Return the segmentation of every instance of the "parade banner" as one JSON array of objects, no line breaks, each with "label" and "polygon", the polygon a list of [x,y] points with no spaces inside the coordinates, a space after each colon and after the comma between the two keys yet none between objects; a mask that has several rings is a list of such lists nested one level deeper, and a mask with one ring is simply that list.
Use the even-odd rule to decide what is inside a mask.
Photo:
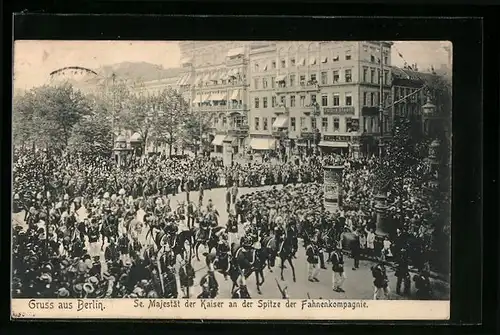
[{"label": "parade banner", "polygon": [[310,299],[173,299],[13,299],[11,313],[12,319],[94,319],[173,319],[216,320],[235,320],[239,319],[252,320],[278,319],[283,320],[448,320],[450,315],[450,301],[413,301],[357,300]]},{"label": "parade banner", "polygon": [[341,203],[341,189],[343,166],[324,166],[324,205],[326,210],[331,212],[335,212],[340,209]]}]

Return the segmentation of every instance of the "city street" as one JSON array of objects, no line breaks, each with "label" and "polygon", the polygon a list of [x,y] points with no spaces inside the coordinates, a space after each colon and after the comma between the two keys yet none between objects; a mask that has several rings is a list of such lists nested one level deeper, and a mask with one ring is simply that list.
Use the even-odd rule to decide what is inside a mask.
[{"label": "city street", "polygon": [[[280,281],[279,259],[272,271],[264,270],[265,282],[261,287],[262,295],[257,294],[254,273],[248,278],[247,285],[252,298],[282,298],[276,283],[276,278],[282,287],[287,287],[289,298],[314,298],[355,299],[373,299],[373,280],[370,269],[374,262],[361,260],[359,269],[352,270],[353,260],[345,254],[344,258],[346,277],[343,287],[346,293],[339,293],[332,290],[332,275],[331,264],[327,263],[327,269],[321,269],[318,278],[320,282],[308,282],[307,266],[305,250],[300,239],[299,241],[299,250],[294,263],[297,281],[293,283],[291,269],[287,263],[284,272],[285,281]],[[211,199],[220,213],[220,224],[224,226],[227,221],[227,214],[225,210],[225,188],[205,190],[204,205]],[[196,272],[195,285],[190,290],[190,296],[194,299],[201,291],[198,283],[207,270],[203,257],[204,247],[200,246],[200,262],[193,258],[192,265]],[[447,299],[449,295],[449,285],[441,281],[432,280],[435,299]],[[222,274],[215,273],[220,287],[219,298],[231,298],[231,280],[225,281]],[[396,281],[393,269],[388,268],[387,272],[391,289],[390,299],[403,299],[407,298],[395,293]],[[171,206],[175,207],[178,202],[185,200],[185,193],[171,197]],[[239,195],[265,189],[270,187],[266,186],[259,188],[240,188]],[[14,224],[19,224],[24,213],[15,214]],[[191,193],[190,198],[198,200],[198,191]],[[240,225],[239,229],[240,234],[244,228]],[[412,295],[415,290],[412,282]],[[100,253],[102,258],[104,253]]]}]

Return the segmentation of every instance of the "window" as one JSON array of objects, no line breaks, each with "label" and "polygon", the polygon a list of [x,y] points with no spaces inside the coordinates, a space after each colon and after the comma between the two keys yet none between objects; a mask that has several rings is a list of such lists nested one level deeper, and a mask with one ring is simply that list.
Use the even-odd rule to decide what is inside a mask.
[{"label": "window", "polygon": [[327,131],[328,129],[328,119],[327,117],[323,117],[322,120],[322,129],[323,131]]},{"label": "window", "polygon": [[263,99],[263,108],[267,108],[268,106],[268,99],[269,98],[265,97]]},{"label": "window", "polygon": [[370,71],[371,77],[371,83],[375,83],[375,69],[372,68]]},{"label": "window", "polygon": [[384,80],[383,84],[385,85],[389,85],[390,84],[389,81],[389,71],[384,71]]},{"label": "window", "polygon": [[348,132],[352,132],[352,118],[348,117],[345,120],[346,127],[346,131]]},{"label": "window", "polygon": [[334,117],[333,120],[333,131],[338,132],[339,130],[339,123],[340,125],[339,119],[338,117]]},{"label": "window", "polygon": [[370,106],[374,106],[375,102],[375,94],[376,93],[372,92],[370,94]]},{"label": "window", "polygon": [[254,71],[257,72],[259,71],[259,64],[255,63],[254,67]]},{"label": "window", "polygon": [[292,131],[296,131],[296,119],[295,117],[291,117],[290,120],[291,127]]},{"label": "window", "polygon": [[259,81],[256,77],[254,80],[254,87],[255,89],[259,89]]},{"label": "window", "polygon": [[378,107],[379,103],[379,93],[377,92],[374,93],[375,97],[375,105],[377,105]]},{"label": "window", "polygon": [[328,96],[326,95],[322,95],[322,106],[328,106]]},{"label": "window", "polygon": [[263,88],[267,88],[268,85],[267,80],[266,78],[262,78],[262,80]]},{"label": "window", "polygon": [[303,86],[305,85],[305,75],[300,75],[300,85]]},{"label": "window", "polygon": [[384,105],[388,104],[389,94],[390,93],[384,93]]},{"label": "window", "polygon": [[290,98],[290,107],[295,107],[296,103],[295,95],[291,95]]},{"label": "window", "polygon": [[337,83],[339,80],[339,72],[340,71],[336,70],[334,71],[333,72],[333,83]]},{"label": "window", "polygon": [[352,97],[351,93],[346,93],[345,96],[345,105],[348,106],[352,106]]},{"label": "window", "polygon": [[322,72],[321,75],[321,84],[323,85],[327,85],[328,83],[327,72]]},{"label": "window", "polygon": [[281,105],[286,106],[286,96],[281,96],[280,101]]},{"label": "window", "polygon": [[275,77],[272,77],[271,80],[271,88],[275,88]]},{"label": "window", "polygon": [[380,84],[381,82],[381,73],[380,69],[377,69],[377,83]]},{"label": "window", "polygon": [[372,55],[370,57],[370,62],[375,63],[375,57],[376,56]]},{"label": "window", "polygon": [[295,75],[291,74],[293,75],[290,75],[290,87],[294,87],[295,85]]},{"label": "window", "polygon": [[363,82],[368,82],[368,70],[365,66],[363,69]]},{"label": "window", "polygon": [[312,74],[311,73],[310,78],[311,83],[315,83],[317,78],[316,79],[316,74]]},{"label": "window", "polygon": [[310,99],[311,106],[312,104],[313,106],[316,102],[316,96],[315,94],[311,94]]},{"label": "window", "polygon": [[227,123],[227,118],[224,116],[222,119],[222,126],[225,127],[226,127]]},{"label": "window", "polygon": [[260,126],[260,121],[259,117],[255,117],[254,123],[255,129],[255,130],[259,130]]},{"label": "window", "polygon": [[369,93],[365,92],[363,94],[363,106],[367,106],[368,94]]},{"label": "window", "polygon": [[333,94],[333,106],[339,106],[340,104],[340,99],[339,94]]},{"label": "window", "polygon": [[286,61],[285,60],[281,60],[281,68],[285,68],[286,66]]},{"label": "window", "polygon": [[268,117],[263,117],[263,130],[266,131],[268,130]]},{"label": "window", "polygon": [[347,50],[345,54],[345,60],[351,60],[351,51],[349,50]]},{"label": "window", "polygon": [[254,103],[254,108],[259,108],[259,98],[255,98]]},{"label": "window", "polygon": [[388,62],[388,56],[386,55],[385,54],[383,58],[384,60],[384,64],[386,64],[387,66]]},{"label": "window", "polygon": [[346,70],[345,71],[345,82],[350,83],[348,82],[352,82],[352,70],[348,69]]},{"label": "window", "polygon": [[305,117],[301,117],[300,120],[300,124],[301,130],[305,128],[305,119],[306,119]]},{"label": "window", "polygon": [[312,116],[311,119],[311,129],[316,129],[317,127],[316,117],[314,116]]},{"label": "window", "polygon": [[276,61],[272,61],[272,68],[275,69],[276,69]]},{"label": "window", "polygon": [[321,56],[321,62],[323,63],[327,63],[327,61],[328,57],[326,56]]},{"label": "window", "polygon": [[338,56],[334,56],[333,59],[334,62],[339,61],[339,56],[337,55]]},{"label": "window", "polygon": [[305,96],[300,96],[300,106],[303,107],[305,106]]},{"label": "window", "polygon": [[277,103],[276,104],[277,101],[276,96],[272,96],[272,106],[273,108],[276,107]]},{"label": "window", "polygon": [[271,122],[271,126],[274,125],[275,121],[276,121],[276,117],[272,117]]},{"label": "window", "polygon": [[290,62],[291,66],[295,66],[296,62],[295,63],[295,58],[291,58],[293,59],[290,59]]}]

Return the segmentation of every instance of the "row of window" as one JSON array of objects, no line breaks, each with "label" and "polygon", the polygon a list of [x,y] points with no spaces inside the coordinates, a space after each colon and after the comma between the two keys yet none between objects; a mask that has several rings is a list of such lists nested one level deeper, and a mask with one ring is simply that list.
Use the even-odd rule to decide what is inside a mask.
[{"label": "row of window", "polygon": [[[379,92],[363,92],[363,106],[377,106],[381,103],[380,102],[379,100],[380,96]],[[389,93],[385,92],[387,93],[384,93],[382,104],[385,105],[388,103]]]},{"label": "row of window", "polygon": [[[312,130],[318,128],[318,119],[315,117],[300,117],[299,120],[300,121],[299,128],[297,128],[297,117],[291,117],[290,120],[290,128],[289,128],[292,132],[296,132],[297,130],[308,129]],[[331,131],[336,132],[340,132],[340,117],[323,117],[320,119],[321,123],[321,130],[325,132]],[[269,124],[269,117],[254,117],[254,131],[260,131],[261,120],[262,118],[262,131],[269,131],[274,123],[277,117],[272,117]],[[351,117],[346,117],[344,120],[345,127],[344,130],[346,132],[354,132],[359,130]]]},{"label": "row of window", "polygon": [[[329,80],[328,72],[321,72],[320,75],[319,81],[316,73],[310,74],[309,78],[306,78],[306,75],[299,75],[297,81],[297,75],[293,74],[283,77],[278,82],[275,77],[267,78],[254,78],[254,89],[266,88],[270,87],[275,89],[276,85],[281,88],[288,87],[294,87],[298,85],[302,86],[318,84],[325,85],[339,83],[340,81],[340,70],[334,70],[332,73],[332,81]],[[352,69],[345,69],[344,74],[343,81],[347,83],[352,82]]]},{"label": "row of window", "polygon": [[[373,68],[363,67],[363,74],[362,81],[365,83],[373,83],[380,84],[381,78],[381,71],[382,70]],[[385,85],[389,84],[389,72],[388,70],[384,70],[383,80],[383,84]]]},{"label": "row of window", "polygon": [[[319,62],[324,63],[328,63],[329,56],[321,56],[319,60],[315,57],[310,57],[306,64],[306,58],[300,58],[297,62],[295,58],[290,58],[288,62],[284,58],[279,61],[280,68],[294,67],[299,66],[312,65],[310,66],[317,65]],[[264,64],[255,63],[253,68],[254,72],[264,72],[270,70],[277,69],[277,62],[273,60],[270,65]],[[346,49],[344,56],[344,60],[351,60],[352,58],[351,51]],[[337,55],[330,58],[330,62],[336,62],[340,60],[340,57]]]},{"label": "row of window", "polygon": [[[314,106],[317,102],[317,94],[310,94],[306,102],[306,95],[300,95],[297,102],[297,98],[295,95],[290,95],[288,101],[286,96],[280,96],[280,105],[286,107],[297,107],[297,103],[299,107]],[[255,96],[254,101],[254,108],[261,108],[261,100],[262,102],[262,108],[268,108],[269,106],[267,97],[260,98]],[[352,93],[344,93],[344,102],[343,106],[352,106],[353,102]],[[333,106],[341,106],[340,93],[333,93],[331,101]],[[321,95],[321,100],[320,105],[325,107],[329,106],[329,96],[326,94]],[[271,108],[277,107],[277,97],[273,96],[271,99]]]}]

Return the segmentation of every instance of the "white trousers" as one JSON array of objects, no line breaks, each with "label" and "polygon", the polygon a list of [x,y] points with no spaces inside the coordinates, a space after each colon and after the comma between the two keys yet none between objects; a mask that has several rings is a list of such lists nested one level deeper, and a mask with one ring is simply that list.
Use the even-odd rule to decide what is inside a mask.
[{"label": "white trousers", "polygon": [[239,238],[238,233],[228,233],[228,242],[230,246],[233,242],[235,243],[239,243]]},{"label": "white trousers", "polygon": [[308,279],[317,278],[318,275],[320,270],[319,268],[319,264],[318,263],[314,264],[308,263]]},{"label": "white trousers", "polygon": [[374,287],[374,291],[373,300],[379,300],[378,298],[380,294],[380,292],[383,292],[384,299],[387,300],[389,299],[389,296],[390,290],[388,286],[385,288],[380,288]]},{"label": "white trousers", "polygon": [[332,282],[333,288],[334,289],[342,288],[342,286],[346,278],[345,272],[333,272],[332,278]]},{"label": "white trousers", "polygon": [[100,243],[98,242],[91,242],[93,243],[89,243],[88,253],[92,258],[96,256],[100,256]]}]

